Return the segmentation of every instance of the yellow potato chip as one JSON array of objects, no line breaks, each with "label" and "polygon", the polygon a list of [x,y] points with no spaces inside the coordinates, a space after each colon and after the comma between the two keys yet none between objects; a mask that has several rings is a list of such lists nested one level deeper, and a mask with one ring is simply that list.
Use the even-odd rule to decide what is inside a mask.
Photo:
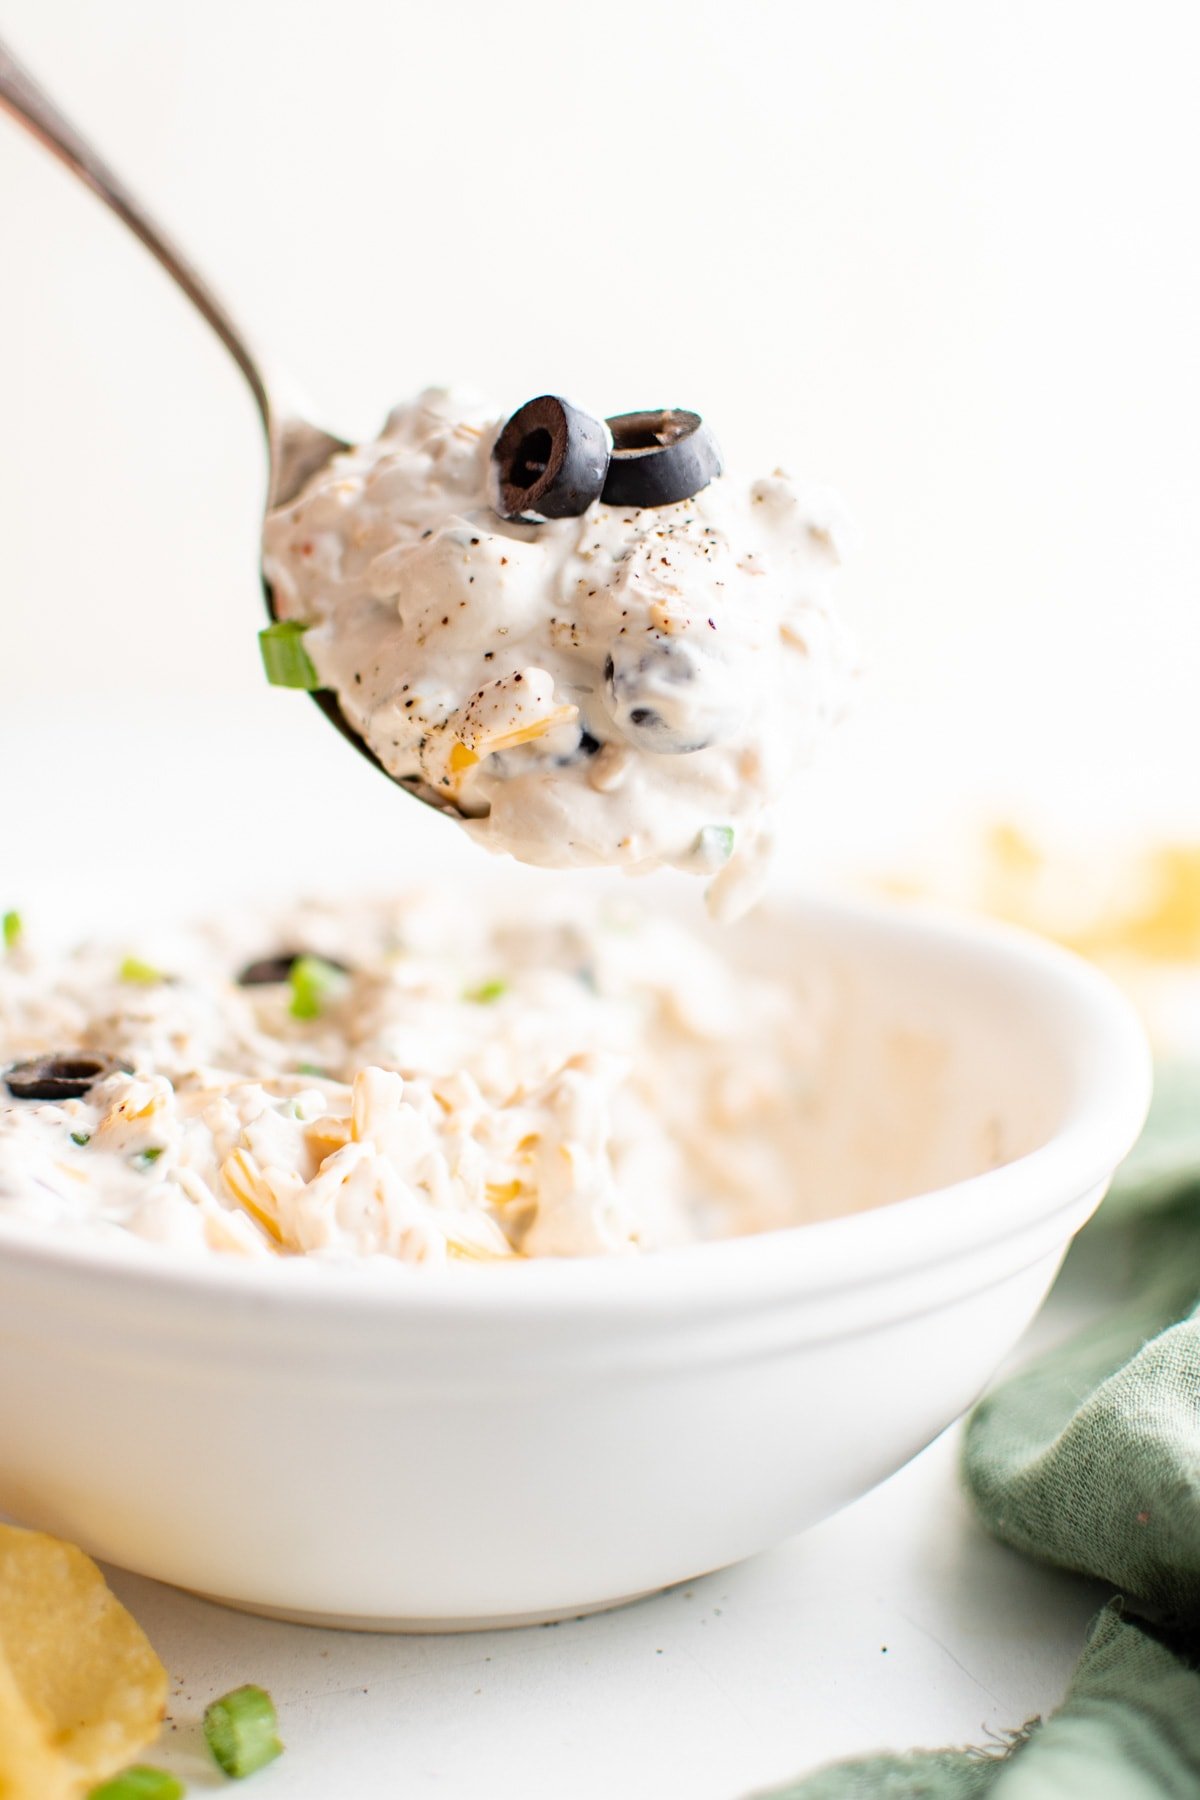
[{"label": "yellow potato chip", "polygon": [[31,1712],[3,1656],[0,1651],[0,1800],[65,1800],[71,1800],[79,1791],[78,1772],[50,1747],[46,1730]]},{"label": "yellow potato chip", "polygon": [[98,1568],[81,1550],[50,1536],[0,1524],[0,1800],[71,1800],[124,1767],[156,1735],[165,1710],[168,1676],[142,1631],[109,1590]]}]

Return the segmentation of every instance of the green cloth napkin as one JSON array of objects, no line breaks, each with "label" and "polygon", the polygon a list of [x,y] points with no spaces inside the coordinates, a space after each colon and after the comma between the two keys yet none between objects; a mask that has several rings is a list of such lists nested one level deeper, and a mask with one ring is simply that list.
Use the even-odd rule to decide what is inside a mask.
[{"label": "green cloth napkin", "polygon": [[836,1765],[773,1792],[772,1800],[1107,1800],[1197,1800],[1200,1795],[1200,1066],[1161,1069],[1147,1130],[1085,1236],[1091,1252],[1101,1236],[1114,1253],[1130,1258],[1132,1296],[1102,1321],[997,1387],[978,1406],[965,1429],[963,1479],[985,1525],[998,1538],[1040,1560],[1103,1579],[1119,1592],[1093,1623],[1065,1702],[1048,1720],[1026,1723],[1002,1751],[959,1749],[879,1755]]}]

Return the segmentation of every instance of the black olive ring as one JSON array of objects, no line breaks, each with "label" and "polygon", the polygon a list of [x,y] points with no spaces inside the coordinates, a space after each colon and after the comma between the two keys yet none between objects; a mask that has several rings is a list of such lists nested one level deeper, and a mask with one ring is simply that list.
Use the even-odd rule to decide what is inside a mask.
[{"label": "black olive ring", "polygon": [[58,1101],[85,1097],[92,1087],[103,1078],[118,1071],[129,1073],[127,1066],[114,1060],[85,1051],[73,1051],[63,1053],[47,1054],[13,1064],[4,1072],[4,1083],[13,1098],[23,1100]]},{"label": "black olive ring", "polygon": [[614,506],[659,507],[692,498],[722,472],[722,458],[715,439],[699,414],[681,409],[666,409],[617,415],[606,421],[612,434],[613,448],[601,497],[604,504]]},{"label": "black olive ring", "polygon": [[609,463],[610,440],[606,425],[557,396],[544,395],[525,404],[504,424],[492,453],[495,510],[502,518],[540,520],[582,515],[601,493]]}]

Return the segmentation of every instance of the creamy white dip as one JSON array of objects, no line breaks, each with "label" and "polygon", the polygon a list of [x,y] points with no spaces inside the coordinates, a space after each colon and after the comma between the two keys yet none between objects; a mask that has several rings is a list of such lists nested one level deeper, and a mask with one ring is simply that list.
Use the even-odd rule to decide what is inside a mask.
[{"label": "creamy white dip", "polygon": [[432,390],[392,412],[379,439],[341,454],[265,524],[264,563],[279,617],[307,625],[304,643],[322,685],[336,693],[346,718],[394,777],[418,779],[458,807],[472,836],[489,848],[541,866],[673,867],[714,877],[710,904],[725,917],[744,909],[759,892],[770,842],[772,808],[843,707],[851,664],[843,631],[830,606],[830,585],[847,534],[843,513],[829,491],[793,482],[780,471],[751,481],[725,473],[689,500],[662,507],[591,506],[584,515],[532,524],[500,518],[489,505],[491,451],[502,421],[459,396]]},{"label": "creamy white dip", "polygon": [[[320,906],[181,935],[148,965],[120,945],[92,945],[58,958],[38,955],[25,938],[0,960],[0,1215],[61,1235],[136,1237],[199,1256],[373,1258],[427,1265],[462,1259],[621,1254],[788,1223],[805,1215],[797,1137],[811,1108],[832,1022],[829,997],[747,976],[676,923],[581,897],[507,914],[440,893],[396,903]],[[118,1065],[82,1097],[51,1101],[11,1097],[4,1072],[43,1053],[92,1054]],[[240,986],[245,964],[282,951],[308,953],[345,967],[302,965],[306,978]]]}]

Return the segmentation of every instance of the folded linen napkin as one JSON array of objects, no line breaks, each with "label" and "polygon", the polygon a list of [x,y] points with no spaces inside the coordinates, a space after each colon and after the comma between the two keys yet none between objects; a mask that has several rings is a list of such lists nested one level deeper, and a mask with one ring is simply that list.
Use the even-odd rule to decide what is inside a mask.
[{"label": "folded linen napkin", "polygon": [[1110,1582],[1119,1592],[1094,1621],[1066,1699],[1050,1719],[1026,1722],[1002,1751],[959,1749],[878,1756],[842,1763],[772,1792],[771,1800],[1108,1800],[1197,1800],[1200,1795],[1200,1065],[1162,1069],[1145,1134],[1086,1234],[1093,1247],[1100,1233],[1131,1259],[1131,1296],[1115,1312],[995,1388],[978,1406],[965,1429],[963,1479],[984,1523],[997,1537],[1032,1556]]}]

